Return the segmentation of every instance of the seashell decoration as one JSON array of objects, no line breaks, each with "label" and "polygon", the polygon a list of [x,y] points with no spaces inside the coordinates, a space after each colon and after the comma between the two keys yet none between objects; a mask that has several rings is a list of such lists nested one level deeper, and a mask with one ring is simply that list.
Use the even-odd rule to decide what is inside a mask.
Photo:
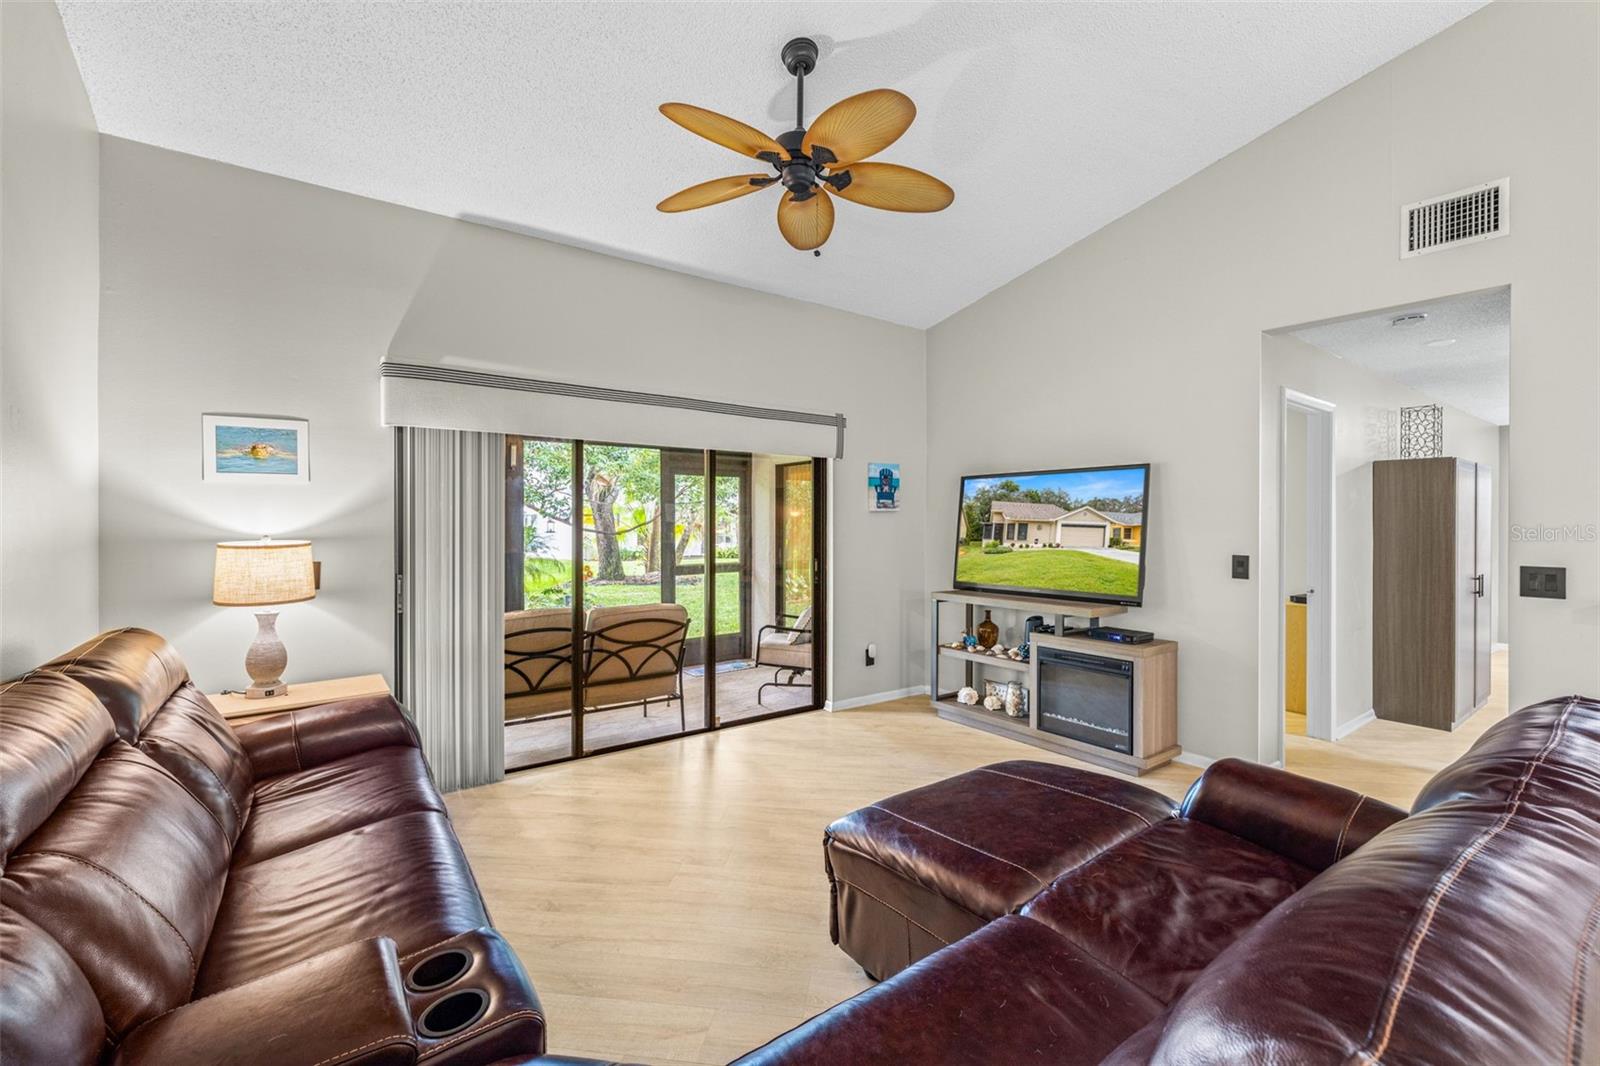
[{"label": "seashell decoration", "polygon": [[983,704],[985,708],[991,711],[1001,711],[1004,707],[1004,701],[997,695],[992,695],[984,699]]},{"label": "seashell decoration", "polygon": [[978,701],[979,696],[976,689],[969,686],[960,689],[957,694],[957,702],[967,705],[975,705]]}]

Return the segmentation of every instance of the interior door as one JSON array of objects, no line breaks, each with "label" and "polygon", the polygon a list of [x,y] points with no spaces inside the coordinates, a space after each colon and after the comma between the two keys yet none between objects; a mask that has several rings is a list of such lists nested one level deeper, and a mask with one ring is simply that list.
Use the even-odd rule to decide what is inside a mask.
[{"label": "interior door", "polygon": [[1453,721],[1460,722],[1475,709],[1477,598],[1475,594],[1477,522],[1476,463],[1457,459],[1455,468],[1454,520],[1455,560],[1453,580],[1454,589],[1453,616],[1454,662]]},{"label": "interior door", "polygon": [[1474,707],[1481,706],[1489,697],[1492,684],[1491,672],[1493,603],[1493,571],[1492,473],[1488,466],[1479,463],[1476,468],[1476,535],[1475,539],[1474,596],[1476,611],[1474,648],[1475,664]]}]

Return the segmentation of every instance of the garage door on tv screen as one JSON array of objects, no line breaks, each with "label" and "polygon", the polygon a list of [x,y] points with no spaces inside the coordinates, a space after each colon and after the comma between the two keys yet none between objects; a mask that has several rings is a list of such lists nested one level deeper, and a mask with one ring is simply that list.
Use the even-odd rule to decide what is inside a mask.
[{"label": "garage door on tv screen", "polygon": [[962,480],[954,581],[958,589],[1095,601],[1138,606],[1143,596],[1149,464],[966,476]]}]

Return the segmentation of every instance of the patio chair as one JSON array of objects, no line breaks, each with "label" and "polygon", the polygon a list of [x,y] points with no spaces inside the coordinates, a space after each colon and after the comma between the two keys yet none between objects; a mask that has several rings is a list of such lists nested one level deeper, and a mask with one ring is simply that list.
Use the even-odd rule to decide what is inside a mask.
[{"label": "patio chair", "polygon": [[557,607],[506,613],[504,620],[505,695],[504,719],[507,723],[560,716],[571,712],[572,618],[570,608]]},{"label": "patio chair", "polygon": [[801,683],[800,678],[808,674],[813,666],[813,648],[811,628],[812,609],[808,607],[798,616],[781,615],[784,620],[795,618],[795,625],[772,624],[761,627],[758,635],[756,661],[756,666],[774,668],[774,679],[758,687],[757,702],[761,704],[765,689],[771,687],[810,688],[812,683],[809,679]]},{"label": "patio chair", "polygon": [[651,703],[679,701],[681,728],[687,729],[682,694],[683,657],[689,616],[681,604],[658,603],[626,606],[598,607],[590,611],[585,629],[585,666],[586,700],[585,713],[638,704],[647,717]]}]

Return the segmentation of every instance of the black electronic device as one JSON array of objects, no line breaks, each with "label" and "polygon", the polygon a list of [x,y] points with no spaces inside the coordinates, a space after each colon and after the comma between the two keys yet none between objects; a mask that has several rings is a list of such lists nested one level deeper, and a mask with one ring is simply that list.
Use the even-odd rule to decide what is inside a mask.
[{"label": "black electronic device", "polygon": [[1149,643],[1156,638],[1153,632],[1123,628],[1102,626],[1094,626],[1075,631],[1073,635],[1116,643],[1137,644]]}]

